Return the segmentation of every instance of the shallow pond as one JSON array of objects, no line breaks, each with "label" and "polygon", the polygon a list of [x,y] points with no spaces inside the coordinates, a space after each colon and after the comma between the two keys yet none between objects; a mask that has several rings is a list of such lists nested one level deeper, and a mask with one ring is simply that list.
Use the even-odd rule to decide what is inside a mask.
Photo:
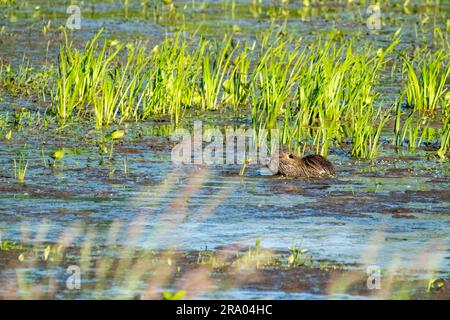
[{"label": "shallow pond", "polygon": [[[353,268],[375,265],[415,278],[450,277],[450,165],[426,157],[426,151],[419,150],[415,155],[405,151],[396,152],[387,144],[375,161],[356,161],[341,150],[330,150],[330,160],[336,164],[337,177],[330,179],[291,179],[262,175],[259,166],[249,166],[244,176],[238,176],[240,165],[216,166],[176,166],[170,160],[172,143],[164,132],[156,134],[164,124],[149,121],[141,124],[128,124],[126,139],[115,146],[113,164],[101,164],[94,137],[101,133],[87,129],[92,123],[75,124],[59,133],[53,128],[44,131],[28,127],[17,133],[11,141],[0,140],[0,237],[21,243],[27,233],[32,241],[56,242],[70,225],[79,224],[96,232],[95,244],[101,246],[108,243],[109,230],[115,221],[121,224],[116,236],[120,244],[158,250],[175,248],[184,251],[221,248],[235,244],[250,246],[261,237],[263,247],[275,250],[286,250],[296,243],[307,249],[314,260],[332,261]],[[428,25],[420,25],[420,12],[424,12],[442,26],[450,10],[450,3],[442,1],[440,7],[411,5],[409,10],[403,8],[402,1],[394,1],[385,11],[384,24],[380,31],[370,33],[364,23],[366,16],[366,5],[318,5],[306,8],[296,2],[285,5],[265,1],[255,7],[247,1],[236,1],[235,10],[230,2],[208,0],[201,3],[175,1],[176,9],[172,14],[167,6],[158,7],[156,14],[151,7],[144,9],[134,0],[128,9],[111,1],[97,1],[82,8],[82,30],[74,33],[76,38],[89,39],[100,26],[105,26],[107,34],[121,39],[141,39],[156,43],[167,33],[182,28],[215,36],[234,30],[242,38],[269,27],[271,21],[282,23],[286,17],[288,31],[307,37],[337,29],[345,32],[345,36],[358,36],[362,42],[373,41],[374,47],[386,43],[399,26],[403,26],[405,43],[422,43],[414,37],[417,28],[422,29],[426,41],[431,39]],[[24,54],[33,63],[51,63],[61,42],[57,31],[42,34],[42,28],[50,19],[55,29],[67,17],[65,1],[23,1],[16,10],[0,7],[5,27],[0,44],[0,60],[19,64]],[[216,298],[251,298],[270,297],[278,299],[325,298],[323,292],[309,293],[231,288],[205,296]],[[22,184],[14,183],[13,161],[22,152],[26,153],[29,164],[26,182]],[[25,106],[34,110],[36,106],[32,101],[6,96],[0,104],[0,112],[4,114]],[[248,119],[212,113],[198,118],[220,126],[226,123],[248,123]],[[46,165],[52,152],[64,147],[67,155],[55,169]],[[389,93],[395,93],[399,86],[392,80],[382,88]],[[35,238],[44,225],[48,228],[42,239]],[[135,238],[128,232],[139,228],[139,236]],[[75,243],[82,244],[85,236],[80,234]]]}]

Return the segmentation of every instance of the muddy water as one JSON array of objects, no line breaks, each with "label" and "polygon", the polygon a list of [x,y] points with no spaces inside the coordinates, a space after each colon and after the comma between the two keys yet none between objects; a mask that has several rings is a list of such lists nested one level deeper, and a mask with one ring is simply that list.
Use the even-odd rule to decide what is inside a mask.
[{"label": "muddy water", "polygon": [[[170,160],[171,144],[167,136],[154,134],[159,125],[151,122],[140,125],[130,124],[125,141],[116,145],[113,165],[101,163],[94,136],[105,134],[101,132],[89,133],[86,127],[93,124],[76,124],[61,134],[52,129],[41,131],[30,129],[17,133],[12,141],[0,140],[0,230],[2,238],[22,242],[26,233],[32,240],[45,224],[49,229],[43,240],[57,241],[66,228],[75,223],[90,227],[97,233],[96,241],[99,246],[107,243],[109,229],[114,221],[121,223],[118,240],[122,244],[155,249],[176,248],[183,250],[211,249],[233,244],[252,245],[261,237],[263,247],[284,250],[296,243],[308,249],[314,260],[328,260],[350,266],[369,264],[419,278],[431,277],[428,269],[433,269],[433,276],[450,276],[450,194],[449,165],[428,158],[423,150],[414,155],[404,151],[397,153],[388,147],[382,150],[379,158],[373,162],[354,160],[341,150],[330,150],[330,158],[336,165],[337,177],[332,179],[290,179],[261,175],[259,166],[251,166],[243,177],[238,176],[239,165],[218,167],[176,166]],[[265,2],[259,9],[250,8],[246,1],[238,1],[234,12],[228,4],[207,0],[205,5],[191,6],[191,2],[182,10],[181,2],[175,2],[185,19],[174,19],[165,6],[157,19],[150,10],[146,12],[137,4],[127,8],[109,2],[87,5],[83,10],[82,31],[73,34],[81,40],[90,38],[103,25],[107,34],[123,39],[134,38],[157,42],[164,34],[183,27],[191,31],[199,27],[202,32],[214,37],[239,25],[238,36],[251,37],[254,32],[267,28],[271,19],[281,22],[288,16],[288,30],[305,37],[314,36],[317,30],[328,31],[335,27],[349,35],[360,36],[362,42],[373,42],[374,47],[386,43],[399,24],[405,26],[404,44],[415,42],[416,11],[424,10],[440,24],[450,11],[450,4],[444,3],[438,9],[431,7],[411,8],[409,13],[394,4],[386,14],[384,27],[376,33],[369,33],[364,23],[365,8],[356,5],[349,7],[331,4],[306,10],[296,3],[285,8]],[[8,35],[2,35],[0,50],[2,60],[18,63],[24,54],[34,63],[52,63],[61,38],[56,31],[43,36],[41,28],[51,19],[55,29],[66,18],[64,1],[30,1],[31,5],[21,5],[18,10],[0,9],[9,18],[4,21]],[[25,184],[15,184],[13,177],[13,162],[22,151],[30,161]],[[262,296],[258,291],[246,288],[216,293],[211,297],[252,298]],[[29,101],[6,96],[2,103],[2,113],[24,106],[34,109],[36,105]],[[275,290],[264,293],[267,297],[284,298],[324,298],[321,294],[298,294]],[[52,152],[61,147],[66,148],[66,156],[55,170],[46,165]],[[220,125],[227,121],[220,115],[211,114],[204,118]],[[140,235],[136,240],[128,234],[129,229],[142,227]],[[385,83],[387,92],[396,92],[399,86],[395,83]],[[81,245],[83,238],[81,234],[75,241]],[[426,38],[430,39],[430,32],[424,32]]]},{"label": "muddy water", "polygon": [[[40,136],[26,140],[30,150],[45,150],[43,157],[40,151],[34,156],[30,155],[30,166],[25,185],[13,182],[11,159],[22,149],[22,145],[2,142],[1,161],[0,229],[4,238],[21,242],[27,233],[33,241],[44,225],[49,229],[44,240],[56,242],[67,227],[75,223],[92,228],[96,234],[96,245],[108,244],[109,230],[114,220],[122,225],[117,235],[119,244],[155,249],[172,249],[189,250],[212,249],[238,244],[242,246],[253,245],[257,239],[262,238],[262,247],[284,250],[296,243],[307,249],[315,261],[328,260],[353,268],[357,265],[373,264],[387,270],[395,263],[394,272],[420,278],[429,277],[428,269],[433,269],[435,276],[448,276],[450,268],[450,218],[449,166],[443,164],[412,157],[401,159],[387,154],[375,163],[359,162],[333,152],[330,158],[336,165],[338,176],[332,179],[290,179],[261,175],[259,166],[251,166],[243,178],[238,176],[239,165],[231,165],[222,167],[176,166],[170,160],[170,144],[165,137],[143,136],[133,141],[133,131],[129,130],[130,140],[115,146],[114,175],[109,165],[100,165],[96,148],[83,145],[80,139],[48,139],[43,146]],[[55,145],[67,148],[67,155],[57,172],[42,165]],[[258,292],[236,291],[217,293],[212,296],[220,297],[253,297]],[[303,298],[292,293],[265,293],[271,296],[289,298]],[[128,233],[135,228],[140,230],[137,239]],[[123,159],[127,159],[128,169],[125,175],[123,165]],[[82,244],[84,236],[80,234],[75,243]],[[424,255],[428,261],[423,265]]]}]

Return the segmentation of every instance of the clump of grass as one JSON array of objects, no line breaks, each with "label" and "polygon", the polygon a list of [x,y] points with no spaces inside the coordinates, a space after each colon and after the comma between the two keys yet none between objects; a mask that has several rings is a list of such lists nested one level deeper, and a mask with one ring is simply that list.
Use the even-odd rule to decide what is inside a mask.
[{"label": "clump of grass", "polygon": [[[203,41],[191,52],[187,52],[188,41],[179,34],[155,47],[149,56],[145,46],[129,43],[125,46],[117,41],[105,42],[101,47],[97,44],[101,31],[89,42],[84,51],[80,52],[73,50],[71,44],[67,42],[65,47],[61,48],[61,59],[59,71],[58,88],[55,97],[55,113],[63,122],[72,116],[75,110],[80,115],[94,116],[97,127],[109,125],[115,121],[122,122],[128,120],[134,120],[145,119],[151,116],[159,116],[170,115],[175,123],[179,123],[183,115],[183,107],[189,106],[195,93],[201,93],[201,85],[196,86],[196,82],[201,69],[201,63],[207,64],[203,55],[207,42]],[[209,74],[210,69],[204,72],[205,77],[212,76],[212,80],[204,91],[206,99],[202,99],[215,105],[219,95],[216,87],[220,87],[226,66],[220,66],[219,77],[215,75],[216,69]],[[120,59],[125,55],[127,57],[125,63]],[[216,92],[214,99],[211,87]],[[93,55],[98,50],[99,54]]]},{"label": "clump of grass", "polygon": [[54,70],[50,67],[45,67],[37,70],[30,65],[29,61],[23,59],[21,64],[16,69],[10,64],[0,64],[0,89],[12,95],[19,95],[28,97],[35,96],[45,101],[47,97],[50,93],[54,78]]},{"label": "clump of grass", "polygon": [[0,241],[0,250],[2,251],[17,250],[21,250],[23,249],[23,245],[19,244],[15,242],[12,242],[8,240],[1,241],[1,238]]},{"label": "clump of grass", "polygon": [[382,130],[390,118],[390,110],[384,111],[379,107],[376,111],[373,108],[363,113],[358,116],[353,128],[352,137],[352,148],[351,155],[357,158],[370,159],[375,158],[381,145],[380,138]]},{"label": "clump of grass", "polygon": [[276,39],[273,43],[269,45],[271,38],[268,36],[263,38],[262,51],[262,56],[252,75],[252,91],[251,95],[252,103],[252,120],[255,128],[273,129],[277,128],[277,122],[286,109],[288,104],[292,101],[292,94],[301,71],[301,66],[305,58],[305,51],[295,52],[288,52],[287,46],[288,40]]},{"label": "clump of grass", "polygon": [[272,251],[261,247],[261,243],[262,239],[260,238],[255,241],[255,246],[249,247],[248,251],[243,254],[238,253],[235,260],[232,262],[232,266],[242,269],[256,268],[256,269],[265,267],[266,266],[272,266],[279,263],[278,259],[274,256]]},{"label": "clump of grass", "polygon": [[28,168],[28,160],[26,160],[23,154],[17,159],[18,160],[14,159],[14,178],[17,182],[21,183],[25,182],[25,180]]},{"label": "clump of grass", "polygon": [[302,248],[294,243],[292,247],[289,248],[290,254],[288,257],[288,265],[291,267],[297,267],[305,265],[310,265],[311,263],[311,257],[305,255],[309,251],[306,249]]},{"label": "clump of grass", "polygon": [[184,114],[185,108],[192,105],[201,106],[201,101],[200,86],[196,83],[201,71],[201,65],[205,49],[207,42],[202,40],[192,51],[188,51],[188,47],[192,44],[186,38],[182,38],[180,33],[172,38],[169,38],[152,50],[151,61],[151,66],[146,75],[149,80],[143,88],[142,109],[142,114],[141,118],[145,119],[151,116],[159,116],[170,115],[172,120],[175,124],[179,124]]},{"label": "clump of grass", "polygon": [[[73,116],[74,111],[78,111],[78,115],[86,111],[86,106],[93,103],[95,99],[99,94],[99,89],[102,79],[105,79],[105,75],[111,62],[123,47],[119,44],[116,48],[110,48],[105,41],[100,51],[97,42],[103,30],[102,28],[93,39],[86,45],[85,50],[81,52],[74,50],[68,39],[66,31],[64,31],[66,36],[66,44],[60,49],[58,74],[56,94],[54,96],[54,111],[59,120],[63,123]],[[104,108],[113,108],[109,104]],[[100,121],[96,121],[103,123],[103,117]],[[111,113],[109,109],[106,112]]]},{"label": "clump of grass", "polygon": [[[299,151],[304,150],[309,145],[315,148],[316,152],[326,156],[331,145],[338,145],[346,138],[351,138],[353,142],[352,156],[372,159],[378,151],[381,132],[389,117],[389,113],[380,111],[374,105],[379,94],[374,90],[381,70],[387,61],[386,56],[391,52],[399,40],[394,40],[388,48],[379,50],[376,55],[371,56],[364,52],[354,51],[351,41],[337,47],[331,40],[320,40],[307,48],[298,43],[294,54],[284,42],[274,45],[263,51],[262,58],[256,70],[253,84],[252,104],[252,118],[254,127],[268,129],[277,128],[281,117],[283,122],[282,142],[290,148]],[[289,41],[289,45],[295,45]]]},{"label": "clump of grass", "polygon": [[[8,141],[9,140],[6,136],[6,134],[10,134],[10,138],[12,133],[10,129],[9,131],[10,116],[8,112],[7,112],[3,114],[0,114],[0,134],[1,136],[5,135],[5,139],[6,137]],[[5,134],[6,131],[7,133]]]},{"label": "clump of grass", "polygon": [[13,124],[20,129],[27,125],[32,126],[36,124],[37,120],[36,118],[40,116],[39,111],[35,114],[32,113],[29,109],[25,108],[21,108],[17,110],[16,110],[13,115]]},{"label": "clump of grass", "polygon": [[404,122],[401,131],[397,132],[395,140],[397,141],[397,145],[403,145],[406,141],[408,146],[411,151],[414,151],[421,146],[424,139],[429,131],[430,118],[426,116],[415,117],[415,112],[411,112],[410,114]]},{"label": "clump of grass", "polygon": [[232,45],[232,41],[231,37],[226,37],[223,41],[223,43],[216,41],[206,44],[210,47],[205,53],[203,59],[200,89],[202,100],[202,108],[205,110],[212,110],[217,109],[223,82],[231,60],[236,49],[236,45]]},{"label": "clump of grass", "polygon": [[448,62],[449,55],[442,50],[434,54],[425,54],[419,53],[412,62],[409,57],[405,56],[403,58],[406,68],[407,83],[404,89],[408,105],[412,107],[421,113],[434,114],[438,107],[441,99],[447,90],[445,84],[450,74],[450,65]]},{"label": "clump of grass", "polygon": [[121,67],[119,63],[113,64],[101,82],[99,95],[94,98],[94,113],[97,127],[112,124],[116,119],[120,122],[131,119],[138,120],[139,116],[139,107],[144,96],[140,94],[146,78],[145,71],[150,60],[146,57],[145,48],[140,46],[136,47],[130,43],[126,45],[127,62]]},{"label": "clump of grass", "polygon": [[447,117],[445,121],[441,130],[441,141],[439,150],[437,152],[438,157],[443,160],[447,159],[447,158],[450,153],[450,117]]},{"label": "clump of grass", "polygon": [[250,54],[253,53],[254,48],[255,44],[250,47],[246,45],[244,49],[232,62],[232,67],[229,76],[230,77],[223,82],[224,95],[223,98],[223,104],[227,105],[227,104],[231,105],[234,111],[237,112],[241,109],[238,108],[244,107],[248,101],[249,93],[249,70],[251,62]]}]

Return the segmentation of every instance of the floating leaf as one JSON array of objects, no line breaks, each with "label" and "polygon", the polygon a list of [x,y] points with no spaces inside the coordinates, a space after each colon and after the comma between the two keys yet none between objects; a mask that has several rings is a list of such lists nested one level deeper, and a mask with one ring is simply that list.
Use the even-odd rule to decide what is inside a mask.
[{"label": "floating leaf", "polygon": [[125,130],[117,130],[113,132],[108,136],[109,139],[114,140],[122,139],[123,138],[125,134]]},{"label": "floating leaf", "polygon": [[64,150],[60,149],[53,153],[52,157],[54,160],[59,160],[63,158],[65,154]]}]

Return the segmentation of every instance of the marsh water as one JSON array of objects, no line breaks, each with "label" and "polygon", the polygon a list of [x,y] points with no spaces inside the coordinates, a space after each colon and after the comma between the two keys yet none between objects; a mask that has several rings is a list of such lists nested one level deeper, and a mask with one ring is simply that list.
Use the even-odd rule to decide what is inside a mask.
[{"label": "marsh water", "polygon": [[[240,165],[211,166],[175,165],[171,160],[170,123],[151,121],[127,124],[126,139],[114,146],[114,164],[102,164],[94,138],[111,130],[98,131],[93,123],[76,123],[59,130],[51,126],[45,130],[29,127],[22,128],[10,141],[0,140],[0,233],[3,239],[22,242],[27,233],[32,242],[44,225],[48,228],[42,241],[56,242],[67,227],[73,224],[81,224],[95,231],[97,246],[107,245],[109,232],[114,221],[121,224],[117,240],[122,244],[157,250],[174,248],[187,251],[219,248],[237,244],[244,246],[253,245],[257,239],[262,239],[262,247],[285,251],[295,243],[307,249],[314,260],[332,261],[350,268],[363,268],[367,265],[374,265],[413,277],[422,278],[450,277],[450,165],[429,156],[425,150],[410,151],[392,148],[387,137],[378,157],[373,161],[356,160],[339,148],[330,149],[329,158],[336,165],[337,176],[329,179],[292,179],[262,175],[258,165],[249,166],[243,176],[239,176]],[[305,7],[298,1],[285,4],[269,2],[236,1],[234,8],[231,2],[206,0],[202,2],[176,1],[173,14],[166,6],[142,8],[139,1],[131,1],[128,8],[112,1],[97,1],[82,5],[81,30],[73,32],[78,41],[89,40],[103,25],[108,36],[127,41],[132,39],[158,43],[164,36],[180,29],[220,38],[224,32],[236,32],[238,37],[252,38],[254,33],[267,29],[273,23],[286,24],[288,32],[307,38],[336,29],[363,42],[369,41],[376,47],[387,43],[394,32],[402,25],[404,43],[426,44],[432,37],[425,31],[425,39],[416,39],[417,28],[427,29],[428,25],[420,25],[419,17],[427,16],[437,24],[443,26],[450,12],[450,2],[442,1],[439,7],[412,4],[408,10],[403,7],[403,1],[395,1],[383,12],[382,28],[374,32],[366,29],[367,4],[325,4]],[[5,29],[0,42],[0,59],[18,65],[25,55],[33,66],[56,64],[57,51],[62,40],[58,31],[42,34],[42,29],[51,19],[54,30],[66,21],[66,1],[24,1],[16,9],[0,8]],[[210,298],[322,298],[322,294],[282,292],[233,288],[227,291],[209,293]],[[183,126],[190,129],[194,120],[202,120],[204,125],[252,125],[247,117],[220,112],[204,114],[190,114]],[[44,111],[50,104],[3,94],[0,110],[2,114],[24,108]],[[25,151],[29,162],[26,182],[20,185],[13,180],[13,160]],[[45,166],[50,154],[61,147],[67,151],[58,168]],[[392,79],[383,83],[382,91],[394,96],[401,85]],[[138,226],[143,230],[135,240],[127,231]],[[83,234],[76,240],[82,244]]]}]

